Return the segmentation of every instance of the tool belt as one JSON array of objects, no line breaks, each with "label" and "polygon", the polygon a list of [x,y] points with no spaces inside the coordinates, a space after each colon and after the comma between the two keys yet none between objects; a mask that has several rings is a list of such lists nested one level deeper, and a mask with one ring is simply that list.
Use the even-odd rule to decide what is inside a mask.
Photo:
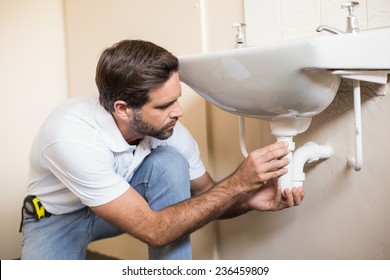
[{"label": "tool belt", "polygon": [[21,218],[21,222],[19,232],[23,231],[22,230],[22,226],[24,218],[24,211],[28,214],[32,216],[35,220],[39,221],[43,218],[52,216],[52,214],[45,210],[45,209],[38,197],[31,195],[27,195],[29,196],[26,196],[23,202]]}]

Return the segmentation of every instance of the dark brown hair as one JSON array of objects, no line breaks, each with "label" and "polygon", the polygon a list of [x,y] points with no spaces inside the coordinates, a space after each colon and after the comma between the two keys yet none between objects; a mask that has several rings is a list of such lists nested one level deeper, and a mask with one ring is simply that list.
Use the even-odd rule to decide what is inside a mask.
[{"label": "dark brown hair", "polygon": [[114,102],[118,100],[126,101],[128,107],[136,108],[140,108],[149,101],[149,91],[160,86],[168,80],[173,73],[178,71],[178,58],[163,48],[150,42],[139,40],[123,40],[104,50],[97,64],[96,75],[95,79],[99,92],[99,100],[101,104],[107,111],[114,112]]}]

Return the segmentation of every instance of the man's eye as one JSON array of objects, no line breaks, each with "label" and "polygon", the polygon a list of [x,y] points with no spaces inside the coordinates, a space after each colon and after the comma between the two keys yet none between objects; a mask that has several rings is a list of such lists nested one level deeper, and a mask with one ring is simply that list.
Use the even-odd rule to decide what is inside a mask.
[{"label": "man's eye", "polygon": [[166,109],[172,105],[170,104],[165,104],[167,105],[158,106],[157,109],[163,110]]}]

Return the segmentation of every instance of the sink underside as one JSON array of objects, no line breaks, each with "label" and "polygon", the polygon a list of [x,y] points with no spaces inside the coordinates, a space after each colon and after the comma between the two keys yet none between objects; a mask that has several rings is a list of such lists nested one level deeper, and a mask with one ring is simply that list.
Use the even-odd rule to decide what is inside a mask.
[{"label": "sink underside", "polygon": [[179,57],[180,65],[179,73],[181,80],[210,102],[224,110],[239,115],[269,120],[277,118],[304,117],[311,117],[321,112],[332,102],[338,89],[342,77],[332,70],[352,69],[357,70],[375,70],[390,69],[390,28],[382,28],[353,34],[331,35],[279,43],[256,47],[251,47],[220,52]]}]

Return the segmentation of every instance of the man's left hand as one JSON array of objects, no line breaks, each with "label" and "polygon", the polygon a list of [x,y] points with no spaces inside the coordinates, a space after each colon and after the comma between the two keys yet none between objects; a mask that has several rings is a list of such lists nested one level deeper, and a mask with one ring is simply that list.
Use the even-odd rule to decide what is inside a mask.
[{"label": "man's left hand", "polygon": [[270,180],[264,185],[259,189],[249,194],[247,198],[247,204],[250,209],[261,211],[276,211],[280,210],[294,206],[300,205],[304,197],[304,191],[302,187],[298,188],[294,187],[290,190],[291,189],[285,189],[284,196],[283,198],[281,190],[277,183],[277,178]]}]

